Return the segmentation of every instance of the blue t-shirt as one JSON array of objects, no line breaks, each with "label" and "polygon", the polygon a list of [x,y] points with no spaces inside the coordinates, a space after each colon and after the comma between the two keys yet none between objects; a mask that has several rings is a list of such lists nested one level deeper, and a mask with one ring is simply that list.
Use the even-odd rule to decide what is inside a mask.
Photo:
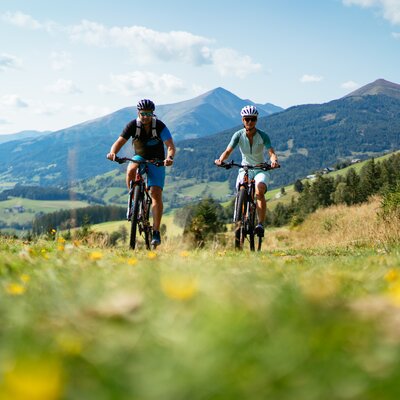
[{"label": "blue t-shirt", "polygon": [[234,149],[238,144],[242,157],[242,164],[254,165],[265,162],[264,157],[264,149],[268,149],[272,148],[270,139],[268,135],[264,132],[258,129],[253,137],[253,143],[251,144],[246,134],[246,130],[244,128],[234,133],[228,146]]}]

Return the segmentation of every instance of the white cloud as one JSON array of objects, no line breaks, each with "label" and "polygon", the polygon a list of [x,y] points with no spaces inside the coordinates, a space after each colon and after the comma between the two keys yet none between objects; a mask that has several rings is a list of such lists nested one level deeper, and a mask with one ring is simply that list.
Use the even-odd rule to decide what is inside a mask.
[{"label": "white cloud", "polygon": [[9,121],[5,120],[7,119],[0,118],[0,125],[4,125],[9,124]]},{"label": "white cloud", "polygon": [[360,87],[361,86],[357,83],[353,81],[349,81],[342,83],[341,86],[343,89],[350,90],[354,90]]},{"label": "white cloud", "polygon": [[42,28],[42,24],[40,23],[29,15],[18,12],[10,13],[12,12],[7,12],[1,16],[1,19],[6,22],[16,26],[18,27],[32,29],[38,29]]},{"label": "white cloud", "polygon": [[168,74],[162,74],[160,75],[149,72],[138,71],[134,71],[130,73],[115,75],[111,75],[110,79],[111,81],[109,85],[100,85],[99,90],[103,93],[118,93],[127,96],[136,95],[140,95],[144,93],[148,95],[152,95],[160,93],[167,94],[181,93],[185,91],[185,87],[183,81],[175,76]]},{"label": "white cloud", "polygon": [[242,78],[261,69],[261,65],[253,62],[249,56],[240,54],[233,49],[227,48],[221,48],[213,49],[214,40],[182,31],[159,32],[142,26],[120,27],[108,28],[101,24],[85,20],[70,29],[70,35],[71,39],[84,42],[89,45],[102,46],[114,46],[126,48],[134,55],[137,62],[144,64],[160,61],[169,62],[182,62],[198,66],[202,65],[213,64],[216,69],[222,76],[231,75]]},{"label": "white cloud", "polygon": [[216,48],[215,40],[183,31],[160,32],[141,26],[109,27],[93,21],[83,20],[78,25],[61,27],[53,22],[42,23],[30,16],[19,12],[9,13],[3,14],[2,19],[22,28],[53,30],[57,29],[68,34],[71,40],[82,42],[88,45],[103,47],[118,47],[127,49],[133,56],[136,62],[144,65],[156,62],[178,62],[191,64],[197,66],[213,64],[216,70],[223,76],[232,75],[243,79],[250,74],[261,70],[261,65],[255,62],[247,55],[238,53],[236,50],[228,48]]},{"label": "white cloud", "polygon": [[52,69],[57,71],[65,69],[67,66],[71,64],[71,58],[69,53],[65,52],[54,52],[50,54],[51,65]]},{"label": "white cloud", "polygon": [[364,8],[376,7],[380,10],[384,18],[389,21],[393,24],[400,24],[400,0],[342,0],[345,5],[349,6],[353,5],[360,6]]},{"label": "white cloud", "polygon": [[35,19],[31,16],[18,11],[16,12],[7,12],[1,15],[0,14],[0,19],[5,22],[9,24],[13,25],[19,28],[34,30],[44,30],[48,32],[53,32],[57,29],[63,29],[59,25],[52,21],[41,22]]},{"label": "white cloud", "polygon": [[120,27],[113,27],[109,28],[101,24],[91,21],[83,20],[80,24],[74,26],[69,29],[71,39],[83,42],[89,45],[121,47],[128,49],[136,56],[138,61],[144,63],[149,63],[156,60],[169,61],[181,61],[190,63],[195,65],[199,65],[210,62],[208,46],[212,41],[209,39],[186,32],[181,31],[161,32],[140,26]]},{"label": "white cloud", "polygon": [[22,99],[19,95],[15,94],[10,94],[12,95],[6,95],[2,96],[2,102],[1,100],[2,105],[15,108],[26,108],[29,106],[28,102]]},{"label": "white cloud", "polygon": [[222,76],[230,75],[239,77],[240,78],[244,78],[248,75],[261,70],[261,64],[253,63],[252,59],[248,56],[242,55],[232,49],[228,48],[221,48],[213,51],[212,56],[213,62],[215,67]]},{"label": "white cloud", "polygon": [[70,80],[63,79],[59,79],[54,84],[47,87],[46,90],[51,93],[60,94],[75,94],[82,93],[82,91]]},{"label": "white cloud", "polygon": [[305,74],[300,78],[300,82],[305,83],[316,83],[322,81],[324,78],[322,76],[318,76],[314,75]]},{"label": "white cloud", "polygon": [[0,71],[4,71],[8,69],[15,69],[19,67],[21,63],[21,62],[17,57],[5,53],[1,53],[3,54],[0,54]]}]

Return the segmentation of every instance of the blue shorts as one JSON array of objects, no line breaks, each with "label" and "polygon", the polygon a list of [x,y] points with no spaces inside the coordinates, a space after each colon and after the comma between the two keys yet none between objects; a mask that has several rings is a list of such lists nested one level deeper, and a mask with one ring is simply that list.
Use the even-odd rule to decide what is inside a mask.
[{"label": "blue shorts", "polygon": [[[147,175],[147,183],[148,187],[156,186],[161,188],[162,189],[164,188],[165,178],[165,168],[164,166],[160,167],[158,167],[148,162],[147,166],[148,170]],[[139,155],[135,155],[132,159],[134,160],[141,161],[145,161],[145,159]],[[146,165],[141,163],[140,168],[140,173],[143,174],[145,173]]]}]

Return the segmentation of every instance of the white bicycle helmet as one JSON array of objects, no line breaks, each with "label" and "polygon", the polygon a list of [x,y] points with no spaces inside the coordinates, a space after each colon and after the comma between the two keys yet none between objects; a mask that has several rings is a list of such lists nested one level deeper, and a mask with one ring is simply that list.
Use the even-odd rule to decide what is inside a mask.
[{"label": "white bicycle helmet", "polygon": [[246,106],[242,108],[241,112],[241,116],[244,117],[258,116],[258,111],[256,107],[252,105],[246,105]]}]

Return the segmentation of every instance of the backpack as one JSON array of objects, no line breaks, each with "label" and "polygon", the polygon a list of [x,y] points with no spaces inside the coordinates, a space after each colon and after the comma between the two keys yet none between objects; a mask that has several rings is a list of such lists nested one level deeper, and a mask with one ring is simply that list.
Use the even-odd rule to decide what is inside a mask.
[{"label": "backpack", "polygon": [[[156,126],[156,121],[157,121],[156,117],[152,117],[152,139],[155,139],[161,141],[161,138],[157,135]],[[137,118],[136,121],[136,133],[134,139],[134,140],[138,140],[140,136],[142,124],[141,123],[140,118]]]}]

